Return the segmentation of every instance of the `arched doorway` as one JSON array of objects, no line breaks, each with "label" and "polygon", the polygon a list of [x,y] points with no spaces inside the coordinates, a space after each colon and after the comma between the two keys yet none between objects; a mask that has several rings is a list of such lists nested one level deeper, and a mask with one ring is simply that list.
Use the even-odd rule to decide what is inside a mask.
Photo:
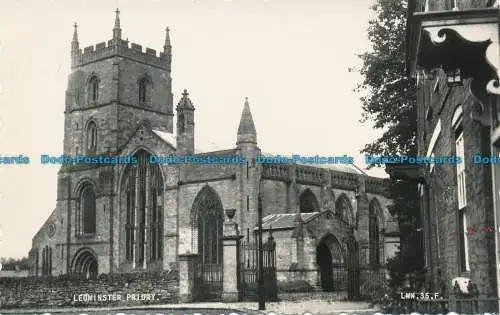
[{"label": "arched doorway", "polygon": [[329,292],[333,290],[333,271],[332,256],[330,250],[326,244],[322,243],[317,247],[316,258],[317,264],[320,270],[320,285],[323,291]]},{"label": "arched doorway", "polygon": [[345,269],[345,254],[341,247],[339,242],[335,236],[331,234],[327,234],[322,238],[317,247],[316,252],[316,262],[319,269],[320,276],[319,279],[319,284],[323,291],[331,292],[332,291],[340,291],[345,290],[346,285],[345,280],[346,280]]},{"label": "arched doorway", "polygon": [[98,263],[96,255],[89,249],[81,249],[75,256],[73,262],[72,272],[75,274],[79,274],[84,275],[88,279],[95,279],[98,274]]},{"label": "arched doorway", "polygon": [[224,215],[222,204],[218,195],[208,184],[199,193],[194,202],[191,217],[193,250],[198,253],[198,260],[195,269],[194,282],[195,280],[194,293],[194,297],[198,300],[220,300],[222,292],[223,260],[223,242],[222,244]]}]

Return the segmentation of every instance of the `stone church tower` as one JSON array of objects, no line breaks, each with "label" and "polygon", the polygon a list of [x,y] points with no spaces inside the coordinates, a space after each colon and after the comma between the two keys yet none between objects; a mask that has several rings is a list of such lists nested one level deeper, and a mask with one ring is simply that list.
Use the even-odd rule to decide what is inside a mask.
[{"label": "stone church tower", "polygon": [[119,11],[117,9],[113,34],[113,38],[106,43],[103,42],[86,48],[82,51],[79,47],[76,23],[71,48],[71,71],[66,97],[65,120],[64,154],[72,156],[76,153],[91,154],[117,153],[136,130],[139,122],[145,120],[149,121],[153,129],[173,133],[173,101],[171,71],[172,54],[168,27],[163,51],[158,56],[155,50],[148,48],[143,52],[141,46],[121,39]]},{"label": "stone church tower", "polygon": [[[154,49],[146,48],[144,52],[142,46],[122,39],[119,11],[117,9],[111,40],[92,46],[80,49],[76,22],[71,46],[71,67],[66,94],[63,152],[65,156],[74,156],[98,157],[119,155],[140,127],[144,124],[162,134],[173,134],[173,101],[171,71],[172,48],[167,27],[163,51],[158,54]],[[94,244],[114,243],[113,238],[120,237],[112,218],[118,215],[114,211],[117,202],[115,197],[117,184],[116,167],[109,165],[83,163],[78,165],[63,165],[58,176],[58,196],[56,208],[45,224],[48,233],[38,233],[34,240],[38,240],[46,244],[32,259],[33,273],[43,275],[67,273],[75,266],[74,249],[82,245],[92,245],[93,257],[105,256],[96,259],[95,264],[87,264],[85,268],[111,271],[114,252],[112,248]],[[191,116],[186,115],[188,129],[193,127],[192,111]],[[182,103],[190,103],[186,93]],[[191,144],[194,138],[191,133]],[[188,113],[190,109],[182,109]]]}]

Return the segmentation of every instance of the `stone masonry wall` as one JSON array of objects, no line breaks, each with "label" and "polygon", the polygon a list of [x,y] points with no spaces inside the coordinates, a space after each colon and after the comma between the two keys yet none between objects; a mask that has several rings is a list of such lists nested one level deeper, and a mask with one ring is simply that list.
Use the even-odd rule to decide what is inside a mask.
[{"label": "stone masonry wall", "polygon": [[[0,309],[33,308],[64,307],[77,306],[81,307],[102,306],[128,306],[150,304],[157,304],[178,303],[179,286],[177,270],[171,272],[137,273],[101,275],[96,280],[89,280],[73,275],[54,277],[0,278]],[[122,299],[118,301],[77,301],[85,294],[96,294],[111,295]],[[146,298],[146,294],[154,294],[154,300],[144,300],[132,299],[138,297]],[[136,293],[140,296],[132,296]]]}]

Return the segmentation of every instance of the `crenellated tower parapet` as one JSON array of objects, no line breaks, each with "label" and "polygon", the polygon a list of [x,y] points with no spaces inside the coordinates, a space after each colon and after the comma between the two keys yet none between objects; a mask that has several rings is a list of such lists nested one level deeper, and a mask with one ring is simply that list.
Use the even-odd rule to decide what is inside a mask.
[{"label": "crenellated tower parapet", "polygon": [[114,57],[123,57],[168,71],[171,71],[171,54],[163,52],[158,52],[154,49],[142,46],[135,43],[131,43],[127,40],[114,40],[112,39],[107,42],[103,42],[90,46],[77,50],[72,63],[72,68],[83,66],[104,59]]},{"label": "crenellated tower parapet", "polygon": [[106,42],[102,42],[95,45],[85,47],[82,51],[79,47],[76,22],[72,45],[72,68],[80,67],[104,59],[115,57],[123,57],[165,70],[170,71],[171,67],[172,56],[170,39],[169,28],[166,29],[166,35],[164,47],[162,52],[158,52],[154,49],[146,47],[144,49],[141,45],[134,43],[130,43],[128,39],[124,40],[121,38],[122,32],[120,25],[119,10],[116,10],[115,24],[113,30],[113,38]]}]

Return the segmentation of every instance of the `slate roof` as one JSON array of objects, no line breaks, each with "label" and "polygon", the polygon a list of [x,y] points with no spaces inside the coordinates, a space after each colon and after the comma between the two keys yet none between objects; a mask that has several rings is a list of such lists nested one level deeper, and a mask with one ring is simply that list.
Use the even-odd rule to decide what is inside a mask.
[{"label": "slate roof", "polygon": [[173,133],[169,133],[157,130],[152,130],[153,132],[163,140],[169,144],[174,148],[176,148],[176,137]]},{"label": "slate roof", "polygon": [[[262,226],[263,230],[290,229],[295,228],[296,224],[295,220],[298,214],[294,213],[287,213],[285,214],[274,214],[268,215],[263,218],[263,224]],[[305,224],[315,217],[321,213],[319,212],[315,212],[311,213],[301,213],[302,219]]]}]

